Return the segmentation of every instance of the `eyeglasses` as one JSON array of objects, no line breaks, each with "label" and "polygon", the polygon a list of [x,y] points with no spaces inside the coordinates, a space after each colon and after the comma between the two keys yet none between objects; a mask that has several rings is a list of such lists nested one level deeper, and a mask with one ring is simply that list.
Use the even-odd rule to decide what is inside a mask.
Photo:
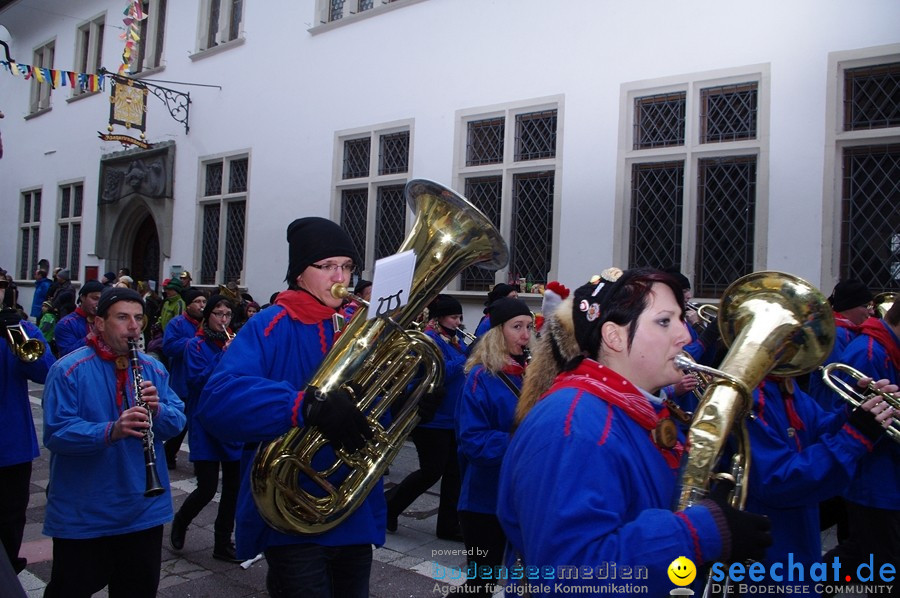
[{"label": "eyeglasses", "polygon": [[192,301],[191,300],[191,304],[204,305],[206,305],[207,301],[207,299],[203,298],[198,298]]},{"label": "eyeglasses", "polygon": [[217,318],[224,319],[231,319],[232,317],[232,312],[218,312],[214,311],[210,314],[217,317]]},{"label": "eyeglasses", "polygon": [[344,264],[311,264],[309,266],[331,274],[335,273],[339,268],[346,274],[352,274],[356,269],[356,265],[352,263],[348,263]]}]

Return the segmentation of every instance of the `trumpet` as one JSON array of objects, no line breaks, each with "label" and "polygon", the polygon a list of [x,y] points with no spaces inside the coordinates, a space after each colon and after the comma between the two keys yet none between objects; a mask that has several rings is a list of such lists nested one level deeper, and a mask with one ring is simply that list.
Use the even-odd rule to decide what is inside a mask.
[{"label": "trumpet", "polygon": [[133,381],[134,401],[135,406],[144,408],[147,412],[149,425],[142,438],[146,475],[144,496],[149,498],[162,494],[165,490],[160,481],[156,467],[156,456],[154,444],[154,435],[152,429],[152,415],[149,408],[143,399],[141,385],[143,381],[137,343],[135,339],[129,337],[128,342]]},{"label": "trumpet", "polygon": [[[833,363],[820,367],[823,382],[836,393],[855,408],[870,398],[859,393],[860,387],[855,387],[844,380],[834,375],[833,371],[837,371],[845,374],[857,381],[868,376],[851,366],[840,363]],[[895,410],[900,411],[900,400],[894,395],[875,388],[874,381],[869,383],[866,389],[875,395],[879,395]],[[900,422],[895,416],[890,425],[886,430],[887,434],[896,442],[900,443]]]},{"label": "trumpet", "polygon": [[12,350],[21,361],[27,363],[33,363],[40,359],[45,350],[44,344],[38,339],[29,338],[21,322],[14,324],[6,325],[6,336]]},{"label": "trumpet", "polygon": [[456,329],[457,335],[461,337],[462,340],[467,341],[467,343],[470,347],[476,341],[476,337],[472,334],[468,332],[463,324],[459,324]]},{"label": "trumpet", "polygon": [[226,336],[228,341],[230,341],[234,339],[236,335],[236,333],[232,331],[227,327],[224,327],[224,332]]},{"label": "trumpet", "polygon": [[688,301],[685,305],[689,309],[695,311],[700,319],[703,323],[704,328],[710,324],[718,315],[718,307],[713,304],[700,304]]}]

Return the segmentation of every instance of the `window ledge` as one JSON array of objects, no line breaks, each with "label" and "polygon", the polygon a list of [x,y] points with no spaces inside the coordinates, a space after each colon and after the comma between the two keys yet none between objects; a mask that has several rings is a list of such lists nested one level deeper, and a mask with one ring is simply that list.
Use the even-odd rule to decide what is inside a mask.
[{"label": "window ledge", "polygon": [[[307,30],[312,35],[326,32],[342,26],[357,22],[363,19],[378,15],[416,3],[424,0],[374,0],[380,3],[367,10],[349,14],[337,20],[325,22],[321,22]],[[327,10],[326,6],[323,10]]]},{"label": "window ledge", "polygon": [[165,70],[165,64],[160,65],[146,68],[136,73],[133,73],[128,76],[136,79],[140,79],[149,76],[155,75]]},{"label": "window ledge", "polygon": [[101,94],[100,90],[96,91],[86,91],[70,97],[66,99],[66,103],[70,103],[78,101],[90,96],[93,96]]},{"label": "window ledge", "polygon": [[51,111],[52,110],[52,106],[46,108],[40,109],[27,115],[24,117],[26,121],[40,116]]},{"label": "window ledge", "polygon": [[188,56],[193,61],[199,60],[219,53],[244,44],[245,40],[242,36],[237,39],[222,43],[210,48],[198,51]]}]

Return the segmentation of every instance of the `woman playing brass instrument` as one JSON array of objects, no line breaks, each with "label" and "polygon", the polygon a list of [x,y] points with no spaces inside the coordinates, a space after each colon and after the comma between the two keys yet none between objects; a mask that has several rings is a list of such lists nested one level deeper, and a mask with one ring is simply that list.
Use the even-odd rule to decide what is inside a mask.
[{"label": "woman playing brass instrument", "polygon": [[[771,540],[766,519],[707,499],[676,514],[671,510],[678,496],[677,475],[683,452],[682,438],[663,407],[658,391],[682,378],[673,361],[690,339],[682,321],[683,297],[677,281],[657,270],[633,269],[616,278],[610,275],[576,289],[571,306],[574,336],[582,353],[569,361],[548,392],[525,414],[508,447],[500,478],[498,516],[517,556],[526,567],[596,567],[603,563],[646,568],[648,595],[666,595],[672,587],[667,571],[674,558],[683,554],[698,567],[716,560],[737,561],[761,556]],[[550,589],[565,585],[565,592],[573,592],[592,581],[555,579]]]},{"label": "woman playing brass instrument", "polygon": [[218,488],[220,463],[222,472],[222,491],[214,527],[214,540],[213,558],[230,562],[238,562],[231,536],[233,531],[239,482],[239,464],[243,445],[235,442],[222,442],[210,434],[196,415],[196,404],[203,387],[218,364],[234,337],[228,326],[232,317],[234,306],[231,300],[222,295],[213,295],[206,303],[198,331],[186,344],[184,356],[185,377],[188,389],[187,411],[190,418],[190,461],[194,463],[198,486],[186,499],[174,517],[169,539],[174,549],[181,550],[184,545],[187,528],[192,521],[213,498]]}]

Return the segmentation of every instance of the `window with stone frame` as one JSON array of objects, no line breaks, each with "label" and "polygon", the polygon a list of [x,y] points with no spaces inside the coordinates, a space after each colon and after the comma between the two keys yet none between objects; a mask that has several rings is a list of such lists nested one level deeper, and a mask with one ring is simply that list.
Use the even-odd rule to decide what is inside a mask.
[{"label": "window with stone frame", "polygon": [[840,279],[853,278],[864,281],[873,292],[900,292],[900,212],[897,200],[900,195],[900,143],[896,142],[900,127],[900,60],[880,59],[876,57],[863,66],[846,65],[842,68],[843,102],[839,155],[839,159],[835,165],[838,170],[840,199]]},{"label": "window with stone frame", "polygon": [[316,0],[316,8],[320,23],[324,24],[336,22],[350,22],[359,16],[376,14],[394,7],[390,5],[401,5],[411,0]]},{"label": "window with stone frame", "polygon": [[642,89],[624,89],[631,111],[629,151],[620,153],[626,171],[625,208],[621,214],[628,220],[627,235],[621,240],[628,267],[676,267],[692,280],[692,292],[697,297],[716,298],[737,278],[755,270],[758,163],[761,145],[759,110],[760,74],[708,80],[701,76],[664,90]]},{"label": "window with stone frame", "polygon": [[64,184],[59,187],[59,207],[57,225],[57,264],[62,267],[68,268],[74,277],[80,271],[80,264],[82,213],[84,189],[83,182],[79,182]]},{"label": "window with stone frame", "polygon": [[411,212],[407,205],[404,191],[410,169],[410,147],[411,139],[410,124],[394,124],[388,126],[367,128],[338,134],[336,153],[336,199],[339,224],[348,232],[360,257],[357,276],[371,274],[375,260],[394,254],[406,237],[407,223]]},{"label": "window with stone frame", "polygon": [[202,162],[201,196],[199,200],[201,226],[200,261],[200,285],[226,284],[231,281],[241,284],[245,255],[246,221],[249,181],[249,158],[245,153]]},{"label": "window with stone frame", "polygon": [[[103,40],[105,25],[105,15],[102,15],[78,27],[76,35],[76,41],[75,64],[77,73],[97,74],[102,66],[102,58]],[[91,93],[80,86],[75,86],[72,93],[77,96],[86,93]]]},{"label": "window with stone frame", "polygon": [[[37,77],[32,77],[29,110],[30,115],[51,109],[50,101],[52,86],[51,82],[45,77],[41,77],[44,81],[40,81]],[[32,66],[34,68],[53,69],[55,54],[55,41],[51,41],[37,48],[33,53]]]},{"label": "window with stone frame", "polygon": [[165,38],[165,27],[167,7],[167,0],[142,0],[142,11],[148,16],[139,23],[139,39],[130,67],[131,73],[136,74],[163,66],[162,60]]},{"label": "window with stone frame", "polygon": [[490,220],[507,241],[510,254],[509,266],[496,272],[472,266],[461,272],[458,289],[466,291],[487,291],[499,282],[526,282],[522,292],[529,292],[534,284],[546,284],[553,276],[554,222],[557,200],[556,183],[561,161],[556,145],[559,117],[559,102],[554,100],[542,105],[517,104],[485,111],[468,111],[460,116],[460,142],[457,172],[464,196]]},{"label": "window with stone frame", "polygon": [[241,38],[243,31],[243,8],[244,0],[201,0],[201,27],[198,51],[205,51]]},{"label": "window with stone frame", "polygon": [[[19,221],[19,248],[18,279],[27,280],[33,279],[34,273],[37,269],[40,231],[42,192],[40,188],[22,191],[20,198]],[[73,272],[71,276],[75,277],[77,273]]]}]

